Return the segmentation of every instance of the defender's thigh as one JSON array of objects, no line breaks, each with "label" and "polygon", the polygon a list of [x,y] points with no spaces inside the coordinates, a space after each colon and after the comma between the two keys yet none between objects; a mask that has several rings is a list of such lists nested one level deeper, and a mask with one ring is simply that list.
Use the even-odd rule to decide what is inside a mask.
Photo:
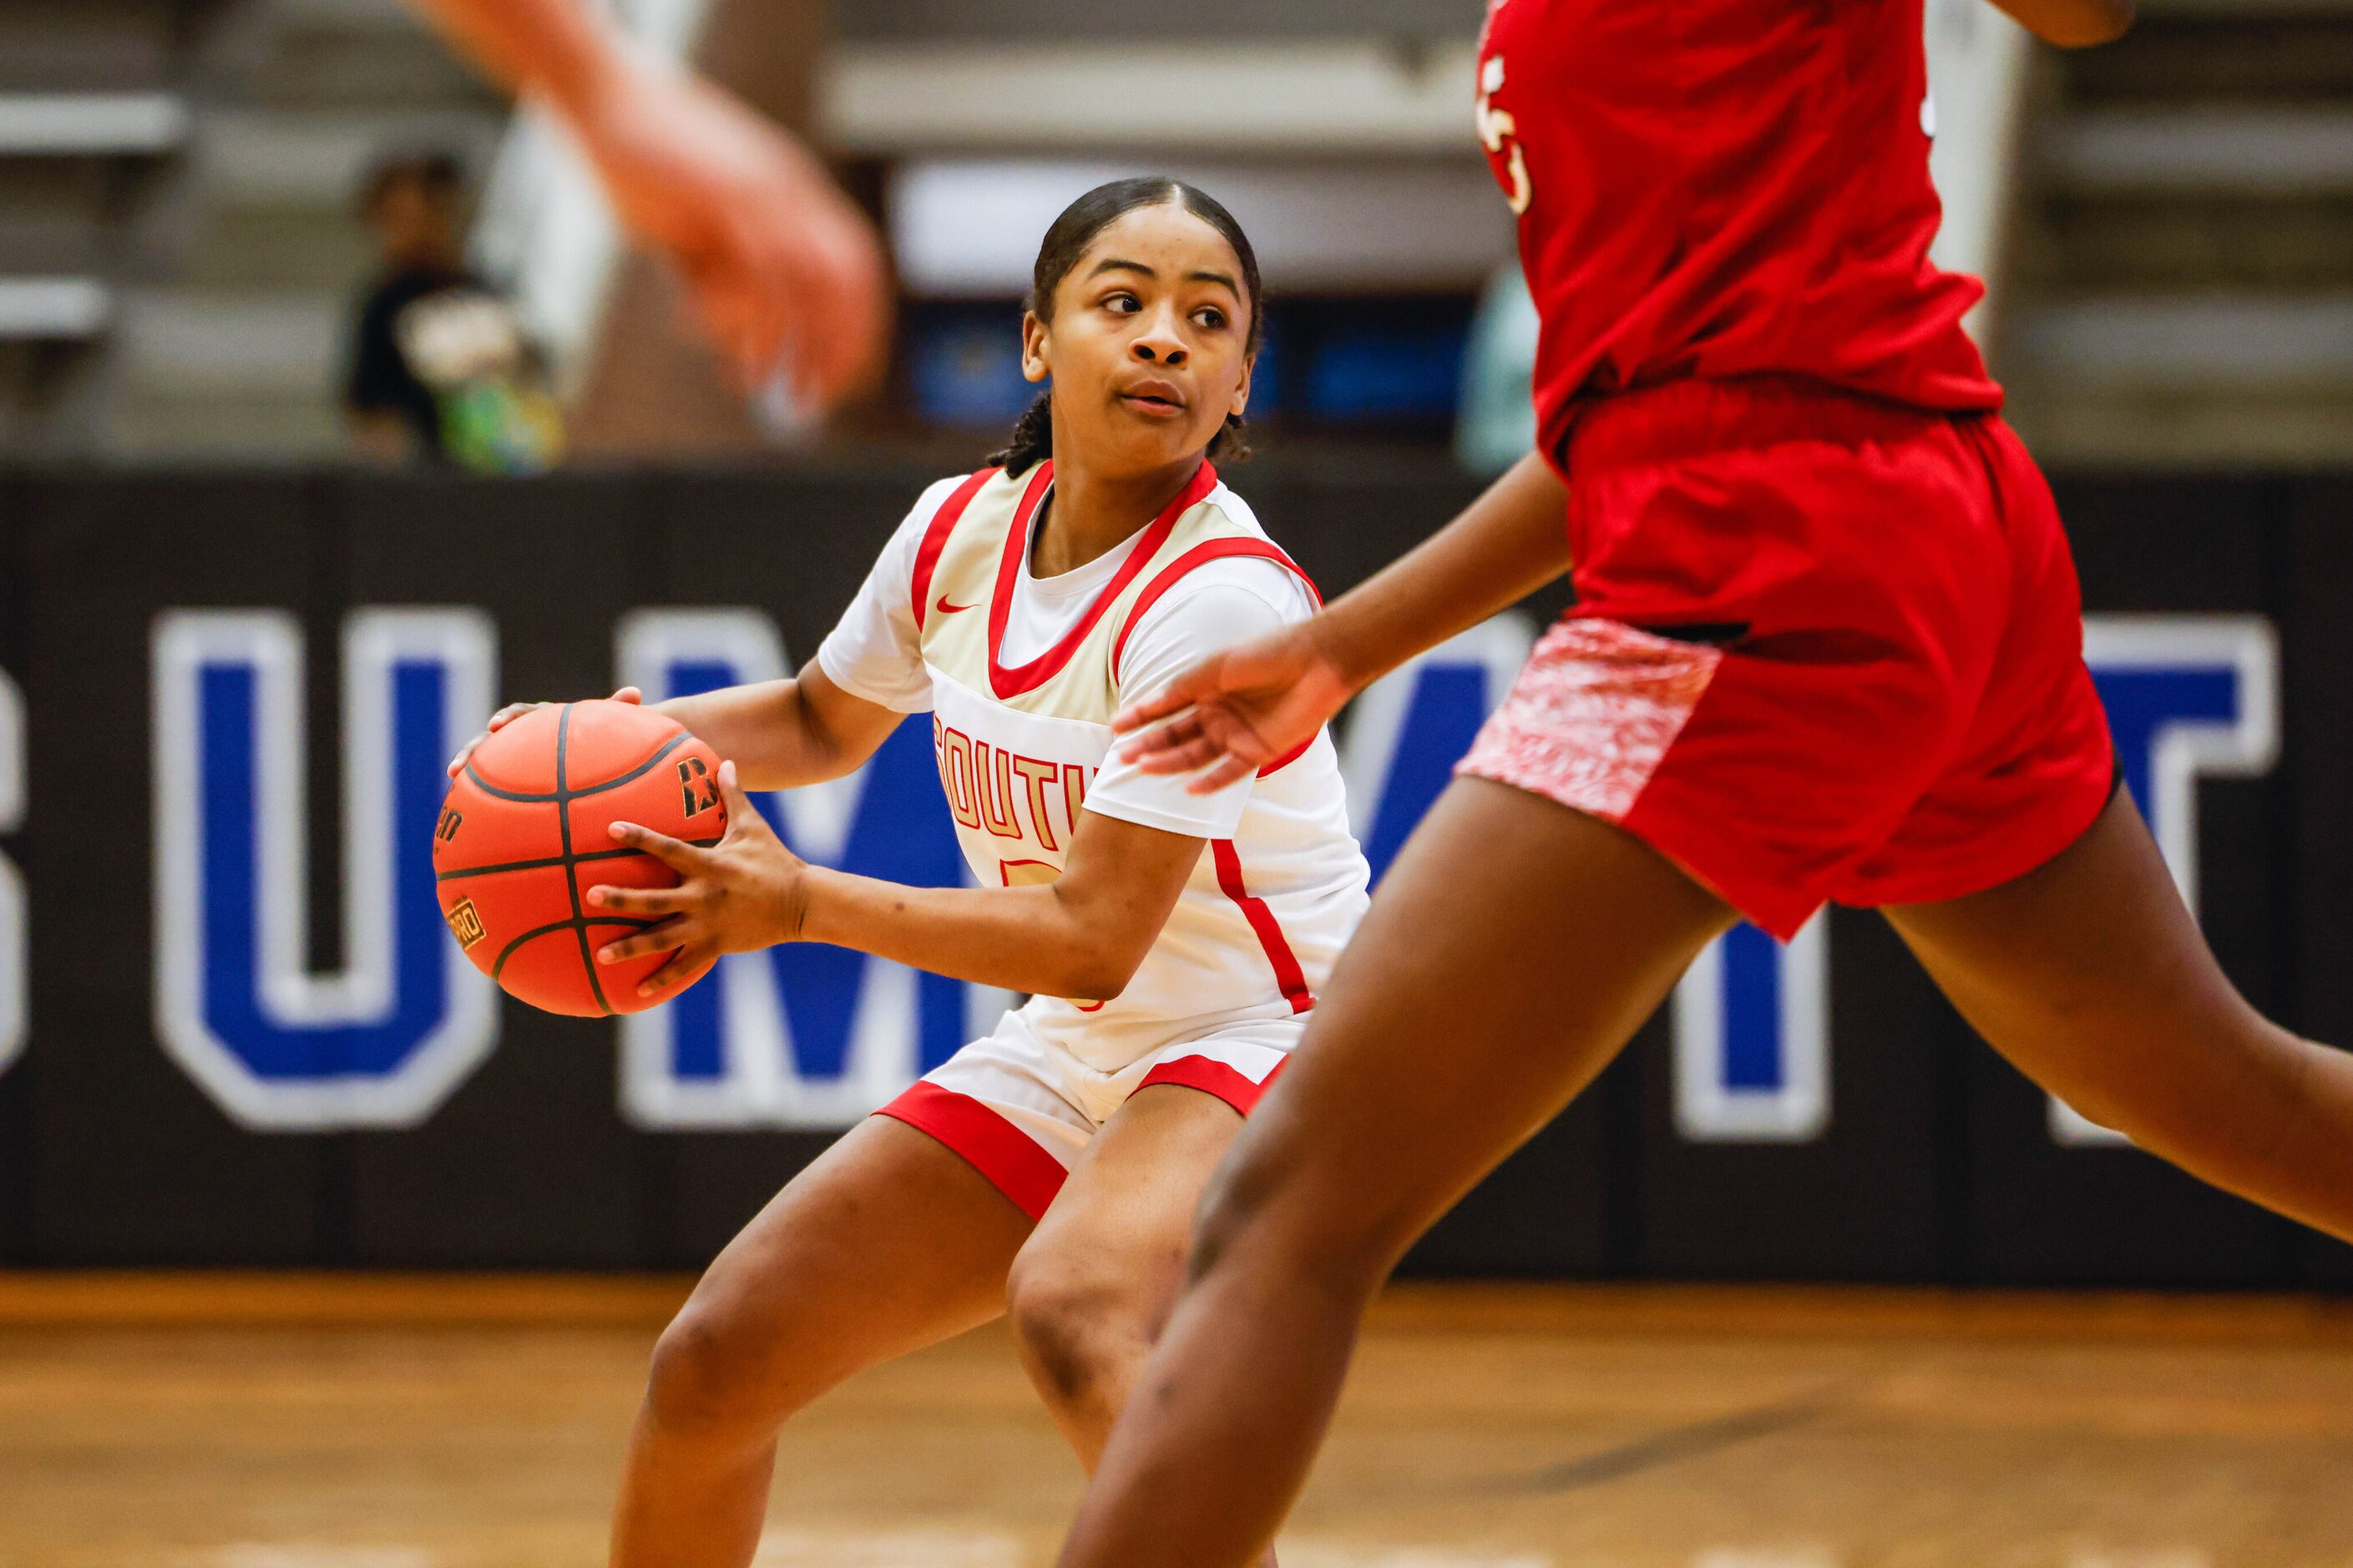
[{"label": "defender's thigh", "polygon": [[1358,1249],[1366,1267],[1382,1268],[1501,1159],[1546,1122],[1609,1061],[1662,999],[1699,950],[1735,918],[1725,904],[1629,832],[1520,789],[1476,778],[1457,778],[1416,832],[1384,881],[1283,1074],[1260,1104],[1219,1178],[1207,1239],[1215,1246],[1218,1226],[1280,1211],[1276,1227],[1293,1244],[1317,1252]]},{"label": "defender's thigh", "polygon": [[2353,1241],[2353,1055],[2300,1038],[2263,1018],[2240,996],[2214,961],[2128,796],[2120,794],[2091,831],[2050,863],[1996,889],[1947,902],[1884,911],[1964,1015],[2011,1062],[2080,1111],[2207,1180],[2336,1236]]}]

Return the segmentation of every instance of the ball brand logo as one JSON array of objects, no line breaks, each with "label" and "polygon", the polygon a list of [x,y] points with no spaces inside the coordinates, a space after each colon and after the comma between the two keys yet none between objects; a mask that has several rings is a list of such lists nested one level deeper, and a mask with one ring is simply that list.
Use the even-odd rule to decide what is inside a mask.
[{"label": "ball brand logo", "polygon": [[470,897],[459,900],[448,912],[447,920],[449,929],[462,949],[470,950],[486,937],[486,928]]},{"label": "ball brand logo", "polygon": [[306,960],[310,890],[303,635],[293,616],[279,611],[174,611],[158,617],[153,634],[155,892],[154,1014],[163,1047],[232,1118],[251,1128],[308,1131],[411,1125],[427,1118],[492,1049],[499,1023],[493,989],[444,938],[429,849],[443,826],[444,762],[489,712],[495,686],[492,627],[479,611],[451,609],[360,609],[343,624],[342,679],[343,968],[312,973]]},{"label": "ball brand logo", "polygon": [[[428,848],[459,831],[460,817],[441,812],[441,762],[494,704],[491,626],[472,611],[365,609],[346,623],[343,674],[344,970],[308,973],[301,636],[292,617],[274,612],[174,612],[155,626],[156,1018],[164,1047],[228,1112],[250,1127],[307,1130],[407,1124],[425,1118],[483,1058],[495,1039],[495,994],[439,933]],[[1010,996],[837,948],[797,943],[723,960],[712,976],[665,1007],[622,1019],[622,1109],[645,1128],[846,1127],[992,1024]],[[2197,780],[2267,773],[2278,751],[2277,654],[2271,627],[2252,616],[2092,616],[2085,651],[2109,713],[2121,770],[2193,909],[2197,908]],[[1675,992],[1672,1022],[1674,1116],[1683,1137],[1698,1142],[1803,1142],[1833,1121],[1830,921],[1819,916],[1786,948],[1744,924],[1707,949]],[[1377,877],[1388,868],[1525,657],[1533,628],[1506,615],[1385,677],[1352,708],[1342,746],[1352,820]],[[753,801],[795,850],[812,861],[921,886],[967,882],[927,717],[903,723],[856,775]],[[788,672],[774,622],[754,610],[661,611],[627,616],[617,637],[618,676],[657,699]],[[21,1035],[24,920],[16,868],[0,856],[0,1064]],[[21,720],[13,689],[0,675],[0,836],[20,821]],[[699,758],[674,764],[690,816],[718,804],[715,779]],[[2105,1134],[2054,1103],[2051,1131],[2062,1142],[2099,1142]],[[459,945],[480,941],[482,921],[462,902],[448,917]]]},{"label": "ball brand logo", "polygon": [[434,837],[437,843],[446,844],[454,840],[463,822],[463,814],[454,810],[445,810],[438,822]]},{"label": "ball brand logo", "polygon": [[684,816],[691,817],[720,804],[715,783],[707,780],[708,768],[702,759],[691,757],[678,763],[676,769],[681,791]]}]

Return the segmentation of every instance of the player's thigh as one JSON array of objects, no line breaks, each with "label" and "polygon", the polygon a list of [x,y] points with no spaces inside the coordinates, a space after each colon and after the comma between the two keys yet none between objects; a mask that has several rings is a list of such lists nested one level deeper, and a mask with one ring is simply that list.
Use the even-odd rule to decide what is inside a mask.
[{"label": "player's thigh", "polygon": [[1481,778],[1456,779],[1394,862],[1281,1078],[1260,1103],[1220,1175],[1204,1237],[1216,1247],[1221,1226],[1242,1217],[1271,1222],[1299,1247],[1358,1248],[1357,1262],[1381,1268],[1499,1161],[1549,1120],[1609,1062],[1664,997],[1698,951],[1734,920],[1729,907],[1627,831],[1540,796]]},{"label": "player's thigh", "polygon": [[925,1133],[896,1120],[872,1116],[849,1131],[782,1190],[715,1259],[664,1339],[664,1350],[691,1380],[708,1373],[740,1380],[743,1394],[798,1399],[863,1367],[962,1331],[1002,1312],[1006,1273],[1032,1229],[1030,1219],[965,1160]]},{"label": "player's thigh", "polygon": [[1057,1319],[1074,1311],[1107,1311],[1156,1324],[1181,1287],[1184,1260],[1202,1192],[1244,1124],[1240,1111],[1214,1096],[1179,1084],[1157,1084],[1141,1089],[1117,1110],[1091,1142],[1014,1266],[1009,1289],[1015,1315]]},{"label": "player's thigh", "polygon": [[1887,907],[1883,913],[1971,1025],[2021,1069],[2094,1120],[2136,1131],[2214,1123],[2241,1095],[2250,1066],[2264,1066],[2285,1037],[2254,1013],[2220,970],[2128,795],[2119,791],[2088,832],[2044,866],[1987,891],[1941,902]]}]

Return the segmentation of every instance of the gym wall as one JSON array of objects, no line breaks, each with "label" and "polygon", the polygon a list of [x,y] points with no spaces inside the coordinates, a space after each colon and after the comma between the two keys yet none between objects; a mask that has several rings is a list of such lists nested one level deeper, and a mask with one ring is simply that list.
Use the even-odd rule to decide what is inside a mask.
[{"label": "gym wall", "polygon": [[[626,473],[501,483],[351,473],[0,476],[0,1261],[7,1264],[615,1268],[696,1267],[839,1130],[985,1023],[1003,998],[821,948],[739,959],[681,1003],[629,1026],[544,1017],[487,994],[417,895],[441,762],[489,699],[602,695],[625,674],[681,688],[796,662],[813,651],[926,474]],[[1439,1227],[1411,1266],[1435,1274],[2347,1289],[2353,1254],[2098,1140],[1974,1039],[1876,916],[1837,910],[1785,952],[1748,931],[1726,940],[1616,1068]],[[2261,1007],[2307,1034],[2353,1041],[2353,678],[2352,480],[2099,479],[2061,485],[2085,581],[2091,648],[2131,778],[2229,971]],[[1385,864],[1558,596],[1453,644],[1363,700],[1341,730],[1360,834]],[[1264,465],[1231,478],[1328,593],[1346,588],[1422,535],[1470,493],[1448,475]],[[848,786],[776,805],[802,851],[886,875],[955,876],[925,729],[912,728]]]}]

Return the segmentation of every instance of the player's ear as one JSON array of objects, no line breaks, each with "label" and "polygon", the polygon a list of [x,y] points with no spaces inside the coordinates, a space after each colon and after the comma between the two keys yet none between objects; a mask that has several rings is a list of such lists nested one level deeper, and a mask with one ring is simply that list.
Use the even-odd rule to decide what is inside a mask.
[{"label": "player's ear", "polygon": [[1256,354],[1252,353],[1245,357],[1240,379],[1229,406],[1229,414],[1239,419],[1245,415],[1253,380]]},{"label": "player's ear", "polygon": [[1032,383],[1042,383],[1050,379],[1050,370],[1048,324],[1033,310],[1025,312],[1022,327],[1022,370],[1025,379]]}]

